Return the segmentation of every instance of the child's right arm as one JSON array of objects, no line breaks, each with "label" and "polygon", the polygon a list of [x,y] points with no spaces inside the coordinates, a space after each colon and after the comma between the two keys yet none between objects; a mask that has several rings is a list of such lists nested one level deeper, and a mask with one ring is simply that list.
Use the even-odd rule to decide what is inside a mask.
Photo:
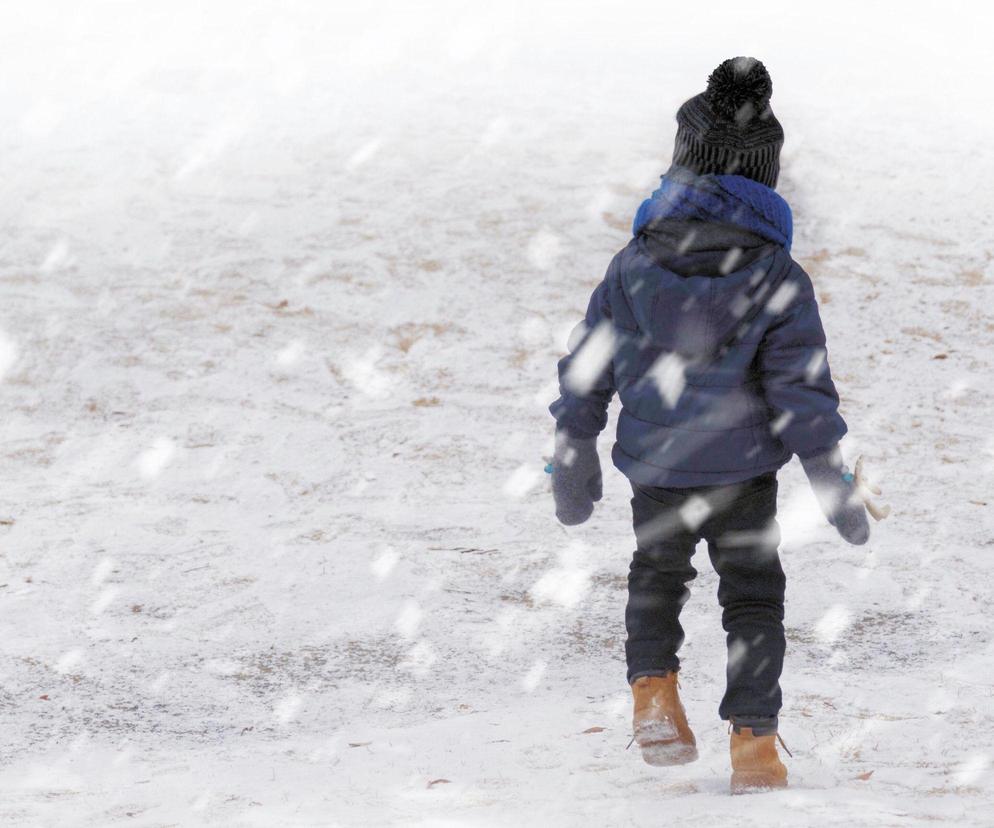
[{"label": "child's right arm", "polygon": [[550,410],[557,422],[557,429],[575,437],[596,438],[606,425],[608,404],[616,391],[612,364],[614,337],[608,291],[608,282],[606,277],[592,293],[584,319],[571,335],[568,347],[570,352],[560,359],[558,365],[560,397],[550,405]]},{"label": "child's right arm", "polygon": [[602,497],[602,475],[595,441],[607,422],[607,408],[616,390],[613,370],[614,334],[608,290],[608,280],[615,265],[613,261],[605,278],[592,293],[584,319],[571,336],[568,345],[570,352],[559,361],[560,397],[550,405],[550,411],[556,419],[555,453],[552,465],[552,485],[557,518],[566,525],[574,525],[584,522],[593,511],[593,504]]}]

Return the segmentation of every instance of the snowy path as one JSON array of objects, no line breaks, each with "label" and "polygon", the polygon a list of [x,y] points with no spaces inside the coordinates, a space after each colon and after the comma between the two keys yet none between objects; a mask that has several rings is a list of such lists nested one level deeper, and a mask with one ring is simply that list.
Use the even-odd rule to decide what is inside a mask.
[{"label": "snowy path", "polygon": [[[990,117],[975,110],[970,78],[985,76],[984,22],[908,12],[904,40],[887,38],[889,18],[817,20],[768,4],[746,36],[694,37],[714,11],[668,16],[547,10],[339,13],[318,4],[261,4],[245,10],[143,9],[106,2],[84,17],[60,8],[2,26],[3,84],[0,360],[4,479],[0,510],[0,823],[32,825],[843,825],[990,825],[994,794],[994,427],[994,313]],[[727,735],[716,714],[725,662],[713,576],[704,558],[686,615],[683,690],[702,751],[698,764],[669,771],[647,767],[628,743],[629,698],[623,663],[625,576],[633,542],[625,481],[612,470],[593,521],[570,531],[554,523],[540,458],[550,450],[555,361],[639,203],[669,159],[675,108],[723,57],[749,49],[768,63],[787,140],[781,190],[795,208],[795,253],[815,280],[850,433],[847,455],[865,454],[895,512],[862,550],[844,546],[821,520],[796,463],[781,475],[783,558],[788,580],[784,737],[793,751],[790,791],[743,802],[727,797]]]}]

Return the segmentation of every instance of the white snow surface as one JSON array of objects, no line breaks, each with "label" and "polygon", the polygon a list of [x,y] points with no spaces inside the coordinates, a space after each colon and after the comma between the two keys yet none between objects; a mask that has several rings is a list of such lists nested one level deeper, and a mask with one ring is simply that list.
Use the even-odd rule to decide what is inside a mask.
[{"label": "white snow surface", "polygon": [[[3,217],[0,324],[3,478],[0,512],[0,823],[13,825],[888,826],[994,825],[994,427],[994,252],[988,3],[608,3],[51,2],[0,10],[0,175]],[[623,663],[625,580],[633,544],[627,482],[609,466],[610,435],[600,440],[606,493],[588,524],[566,530],[555,522],[542,461],[551,451],[555,363],[613,253],[627,242],[632,215],[669,163],[677,109],[725,56],[760,57],[774,78],[774,108],[787,133],[780,190],[795,209],[795,255],[814,278],[849,432],[843,448],[851,463],[861,453],[894,510],[864,548],[847,547],[824,521],[795,461],[781,473],[782,560],[789,580],[782,736],[792,750],[789,790],[745,799],[728,796],[727,730],[717,716],[726,659],[714,575],[702,550],[685,622],[682,691],[702,755],[685,768],[650,768],[630,749],[630,699]]]}]

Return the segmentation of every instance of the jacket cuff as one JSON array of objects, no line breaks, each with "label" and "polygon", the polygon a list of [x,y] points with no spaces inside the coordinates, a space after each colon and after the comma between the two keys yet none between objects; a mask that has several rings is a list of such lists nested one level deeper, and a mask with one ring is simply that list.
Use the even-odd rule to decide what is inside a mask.
[{"label": "jacket cuff", "polygon": [[[812,450],[807,450],[803,452],[796,452],[798,457],[802,462],[807,461],[813,461],[821,458],[833,465],[837,465],[841,467],[843,464],[839,443],[837,442],[829,446],[817,448]],[[837,458],[838,462],[832,462]]]},{"label": "jacket cuff", "polygon": [[578,429],[574,426],[561,423],[557,423],[556,430],[557,435],[562,434],[570,439],[579,440],[596,440],[600,433],[589,433],[581,429]]}]

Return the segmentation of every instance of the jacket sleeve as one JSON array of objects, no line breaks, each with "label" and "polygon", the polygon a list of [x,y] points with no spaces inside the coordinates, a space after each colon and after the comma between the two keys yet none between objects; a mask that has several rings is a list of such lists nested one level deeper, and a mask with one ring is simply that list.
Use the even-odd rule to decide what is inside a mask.
[{"label": "jacket sleeve", "polygon": [[[774,415],[771,428],[788,449],[802,458],[813,456],[833,446],[845,435],[848,427],[838,411],[839,397],[829,370],[825,336],[814,291],[808,275],[795,265],[796,270],[778,291],[780,296],[793,295],[793,299],[767,330],[759,347],[757,358],[765,398]],[[771,303],[778,299],[775,293]]]},{"label": "jacket sleeve", "polygon": [[609,297],[609,280],[613,269],[609,266],[608,274],[593,292],[584,319],[571,334],[568,347],[571,352],[558,361],[560,397],[548,407],[560,428],[575,437],[595,437],[606,427],[608,406],[616,389],[612,365],[617,338],[613,323]]}]

